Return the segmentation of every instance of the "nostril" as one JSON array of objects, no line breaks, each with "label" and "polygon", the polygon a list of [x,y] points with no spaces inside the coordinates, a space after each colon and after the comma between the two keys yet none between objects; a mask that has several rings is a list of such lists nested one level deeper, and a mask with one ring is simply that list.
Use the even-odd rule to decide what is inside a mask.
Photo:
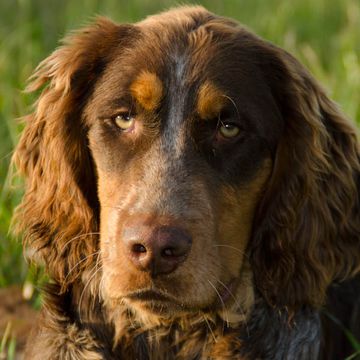
[{"label": "nostril", "polygon": [[173,248],[166,248],[162,250],[161,255],[163,257],[171,257],[176,256],[175,249]]},{"label": "nostril", "polygon": [[144,245],[140,244],[136,243],[138,244],[133,244],[131,249],[133,253],[146,253],[147,251]]}]

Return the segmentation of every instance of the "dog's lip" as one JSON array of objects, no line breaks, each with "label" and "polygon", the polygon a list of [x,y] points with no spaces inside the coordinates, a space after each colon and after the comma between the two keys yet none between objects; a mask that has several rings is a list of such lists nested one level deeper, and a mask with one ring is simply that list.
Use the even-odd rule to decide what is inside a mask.
[{"label": "dog's lip", "polygon": [[177,303],[176,299],[174,299],[170,296],[161,292],[162,291],[151,289],[142,289],[130,293],[125,296],[127,298],[132,300],[145,301],[171,302],[176,303]]},{"label": "dog's lip", "polygon": [[[180,304],[178,299],[160,290],[151,288],[137,290],[127,293],[124,297],[132,301],[148,302],[157,303],[171,303],[175,305],[179,305],[183,308],[184,304]],[[228,302],[235,298],[235,293],[237,289],[238,285],[238,278],[231,278],[226,284],[221,282],[221,287],[217,289],[217,301],[216,299],[217,306],[224,306]]]}]

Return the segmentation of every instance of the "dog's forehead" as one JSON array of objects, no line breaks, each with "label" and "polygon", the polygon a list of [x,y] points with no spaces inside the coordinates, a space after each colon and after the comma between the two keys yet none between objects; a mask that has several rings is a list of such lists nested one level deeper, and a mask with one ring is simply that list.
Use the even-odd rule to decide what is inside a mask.
[{"label": "dog's forehead", "polygon": [[258,38],[234,22],[201,11],[185,15],[181,11],[181,16],[156,16],[134,25],[137,30],[132,38],[128,40],[126,46],[115,49],[112,62],[106,67],[104,74],[97,87],[96,94],[101,108],[101,103],[111,103],[115,98],[132,97],[146,110],[157,111],[159,106],[166,110],[173,121],[180,123],[190,114],[196,113],[203,118],[215,116],[220,110],[226,99],[243,112],[246,118],[253,119],[253,125],[264,134],[269,134],[282,121],[277,107],[256,56],[262,57],[250,45],[249,38]]},{"label": "dog's forehead", "polygon": [[[195,28],[187,26],[175,26],[171,22],[169,27],[159,27],[149,21],[152,17],[148,20],[152,26],[142,24],[136,25],[139,30],[135,39],[129,39],[127,47],[115,49],[115,54],[112,61],[105,70],[105,74],[100,84],[105,82],[108,87],[107,94],[124,88],[128,91],[136,82],[144,84],[143,72],[149,74],[147,84],[151,85],[150,77],[153,81],[154,87],[158,89],[160,83],[164,91],[163,96],[173,86],[180,90],[183,86],[188,90],[194,86],[198,92],[204,84],[211,82],[229,96],[240,93],[243,87],[245,95],[253,88],[259,93],[264,89],[260,78],[262,73],[246,52],[246,46],[242,44],[239,33],[240,29],[229,28],[225,25],[219,28],[219,22],[207,22],[201,25],[197,24]],[[149,89],[150,85],[141,87]],[[224,33],[224,28],[230,31]]]}]

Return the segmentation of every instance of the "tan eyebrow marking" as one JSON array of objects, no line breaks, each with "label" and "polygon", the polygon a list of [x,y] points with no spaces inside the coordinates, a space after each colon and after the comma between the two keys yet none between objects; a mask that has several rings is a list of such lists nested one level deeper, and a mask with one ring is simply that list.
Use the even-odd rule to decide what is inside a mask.
[{"label": "tan eyebrow marking", "polygon": [[206,81],[200,88],[198,93],[197,106],[197,111],[199,115],[202,119],[213,119],[217,117],[220,113],[226,102],[226,98],[221,90],[217,87],[210,81]]},{"label": "tan eyebrow marking", "polygon": [[133,96],[145,109],[149,111],[154,110],[158,107],[162,98],[163,92],[163,86],[161,81],[156,74],[146,71],[141,72],[130,86],[130,90]]}]

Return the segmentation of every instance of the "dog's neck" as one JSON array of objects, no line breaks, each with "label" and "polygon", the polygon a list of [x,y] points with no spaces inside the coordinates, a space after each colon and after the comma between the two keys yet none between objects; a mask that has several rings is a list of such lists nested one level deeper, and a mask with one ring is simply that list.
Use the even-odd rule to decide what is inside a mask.
[{"label": "dog's neck", "polygon": [[[80,284],[74,285],[67,295],[72,299],[70,308],[77,309],[75,319],[79,327],[83,327],[93,333],[93,338],[106,339],[106,346],[110,348],[115,357],[120,354],[120,358],[158,360],[175,359],[189,359],[189,354],[193,354],[192,358],[216,358],[216,354],[230,353],[231,349],[240,348],[239,334],[244,325],[253,305],[254,297],[251,274],[242,277],[240,286],[233,296],[237,299],[230,305],[220,307],[215,310],[191,311],[177,314],[157,315],[127,302],[123,299],[104,302],[101,298],[101,292],[97,287],[98,279],[94,279],[94,286],[83,278]],[[86,288],[83,284],[87,284]]]},{"label": "dog's neck", "polygon": [[[106,357],[99,357],[99,359],[142,359],[155,360],[219,358],[225,354],[229,354],[228,358],[232,358],[234,349],[241,349],[241,340],[239,335],[244,327],[244,315],[240,313],[238,317],[226,318],[223,311],[189,313],[171,317],[150,315],[139,317],[136,311],[124,302],[104,305],[100,298],[94,298],[88,291],[77,293],[75,286],[73,294],[70,292],[63,297],[63,304],[57,302],[57,306],[48,306],[49,310],[58,308],[59,312],[54,318],[55,312],[51,315],[54,321],[51,323],[57,326],[51,336],[55,334],[61,334],[62,347],[63,351],[68,351],[72,358],[77,359],[73,352],[74,346],[79,340],[73,338],[73,334],[90,339],[95,352],[105,353]],[[71,297],[71,302],[79,304],[81,295],[80,313],[76,315],[66,312]],[[65,313],[69,318],[64,320]],[[58,296],[52,299],[59,300]],[[81,354],[81,348],[77,350]]]},{"label": "dog's neck", "polygon": [[[45,358],[57,358],[62,353],[62,358],[107,360],[124,359],[162,360],[177,359],[181,360],[196,359],[240,359],[271,358],[275,359],[292,358],[296,353],[313,354],[316,359],[319,345],[320,323],[317,311],[310,309],[303,309],[293,316],[292,325],[286,312],[274,311],[261,298],[257,299],[246,321],[227,323],[219,313],[196,313],[150,322],[146,326],[126,304],[112,309],[106,306],[89,291],[77,293],[78,285],[61,296],[54,291],[54,296],[49,295],[45,302],[49,305],[44,307],[43,312],[46,325],[36,338],[37,344],[31,344],[44,349]],[[75,303],[81,307],[81,315],[73,312]]]}]

